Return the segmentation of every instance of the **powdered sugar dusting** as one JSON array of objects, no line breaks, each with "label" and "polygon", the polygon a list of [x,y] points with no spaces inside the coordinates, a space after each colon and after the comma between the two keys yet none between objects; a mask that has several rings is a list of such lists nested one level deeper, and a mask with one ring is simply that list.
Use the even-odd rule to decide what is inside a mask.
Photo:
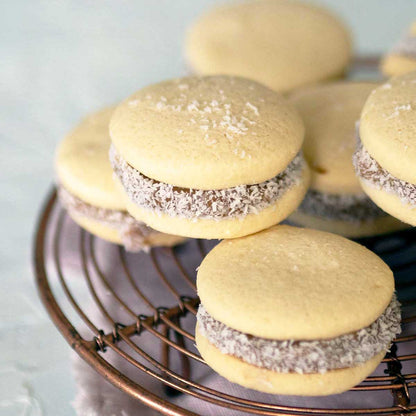
[{"label": "powdered sugar dusting", "polygon": [[403,204],[410,204],[411,206],[416,208],[416,185],[409,183],[394,176],[385,169],[381,167],[377,161],[371,156],[362,144],[359,138],[356,151],[353,157],[353,162],[356,173],[367,185],[377,189],[382,190],[399,197]]},{"label": "powdered sugar dusting", "polygon": [[301,374],[306,373],[324,373],[330,370],[353,367],[366,362],[382,351],[386,351],[397,334],[401,333],[400,322],[400,305],[394,294],[391,302],[382,315],[371,325],[356,332],[340,336],[332,339],[311,341],[273,340],[255,337],[235,330],[216,320],[207,312],[203,305],[200,305],[197,316],[200,332],[213,345],[219,349],[222,353],[234,356],[248,363],[258,367],[282,373],[296,372]]},{"label": "powdered sugar dusting", "polygon": [[[273,178],[259,184],[251,185],[242,185],[231,188],[216,190],[204,190],[179,188],[172,185],[156,181],[143,175],[127,163],[116,151],[113,145],[110,149],[110,159],[114,172],[121,182],[130,200],[142,208],[150,210],[160,214],[166,214],[172,217],[178,217],[194,219],[204,218],[218,220],[225,218],[243,218],[250,214],[255,214],[276,202],[290,188],[300,183],[302,179],[302,173],[305,163],[302,155],[298,154],[292,161],[285,170]],[[245,157],[244,153],[239,156]]]},{"label": "powdered sugar dusting", "polygon": [[329,194],[313,190],[309,190],[306,195],[302,203],[297,210],[307,214],[330,219],[344,221],[352,223],[360,223],[364,221],[369,221],[388,215],[370,200],[365,194],[355,195]]},{"label": "powdered sugar dusting", "polygon": [[72,194],[62,186],[58,186],[58,196],[61,203],[67,211],[75,216],[85,217],[107,226],[118,230],[123,244],[127,250],[135,252],[143,250],[146,251],[150,248],[146,239],[149,235],[159,233],[144,224],[138,221],[125,211],[106,209],[91,205],[83,201]]}]

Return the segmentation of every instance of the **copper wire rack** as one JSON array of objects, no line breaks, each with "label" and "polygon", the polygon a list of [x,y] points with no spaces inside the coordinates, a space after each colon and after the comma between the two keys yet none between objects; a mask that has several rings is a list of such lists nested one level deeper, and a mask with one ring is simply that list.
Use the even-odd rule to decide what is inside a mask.
[{"label": "copper wire rack", "polygon": [[[416,414],[415,394],[416,380],[416,230],[410,229],[382,237],[364,239],[360,241],[388,261],[395,274],[398,294],[403,310],[403,332],[395,341],[391,349],[375,373],[350,391],[342,407],[336,409],[325,407],[325,397],[317,407],[287,405],[285,396],[274,396],[260,393],[261,400],[248,400],[245,388],[230,394],[230,383],[223,381],[220,390],[205,382],[204,375],[213,374],[198,353],[194,345],[195,316],[198,304],[195,285],[196,267],[215,242],[191,239],[178,248],[156,248],[147,253],[126,253],[123,248],[101,241],[75,225],[58,203],[54,189],[47,198],[39,219],[34,246],[34,259],[37,284],[41,298],[53,322],[66,340],[79,356],[116,387],[163,414],[172,415],[197,415],[198,403],[211,407],[210,414],[216,414],[214,409],[227,408],[234,414],[275,415],[383,415]],[[351,398],[363,405],[348,407]],[[142,376],[137,382],[136,374]]]}]

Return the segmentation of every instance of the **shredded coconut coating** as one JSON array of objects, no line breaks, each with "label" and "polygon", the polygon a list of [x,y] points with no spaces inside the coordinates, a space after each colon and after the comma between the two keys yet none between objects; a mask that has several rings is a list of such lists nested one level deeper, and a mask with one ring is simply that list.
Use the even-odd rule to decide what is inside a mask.
[{"label": "shredded coconut coating", "polygon": [[146,237],[157,232],[144,224],[138,221],[125,211],[114,210],[97,207],[89,204],[83,201],[72,194],[62,186],[58,186],[58,196],[61,203],[67,211],[75,216],[85,217],[117,230],[119,231],[121,240],[127,251],[146,251],[150,248],[146,241]]},{"label": "shredded coconut coating", "polygon": [[407,35],[398,42],[393,48],[391,52],[391,53],[405,56],[416,59],[416,36],[408,35]]},{"label": "shredded coconut coating", "polygon": [[231,355],[258,367],[282,373],[296,372],[301,374],[320,373],[325,373],[326,371],[357,366],[366,362],[382,351],[388,349],[392,341],[401,331],[400,323],[401,317],[399,303],[394,295],[389,305],[381,316],[371,325],[356,332],[326,340],[302,341],[285,340],[281,341],[255,337],[235,330],[216,320],[200,305],[197,316],[200,332],[213,345],[225,354]]},{"label": "shredded coconut coating", "polygon": [[298,184],[302,179],[302,173],[305,163],[301,152],[294,158],[284,171],[273,178],[259,184],[251,185],[242,185],[231,188],[216,190],[205,190],[181,188],[154,180],[143,175],[124,160],[112,146],[110,150],[110,160],[115,174],[121,182],[130,200],[142,208],[150,210],[160,214],[166,214],[172,217],[180,217],[190,219],[209,219],[220,220],[224,218],[243,218],[250,214],[256,214],[274,203],[290,188]]},{"label": "shredded coconut coating", "polygon": [[409,204],[414,207],[416,207],[416,185],[409,183],[394,176],[385,169],[381,167],[377,161],[369,154],[358,137],[357,148],[353,156],[353,162],[356,173],[367,185],[386,192],[398,196],[403,204]]},{"label": "shredded coconut coating", "polygon": [[315,190],[309,190],[298,210],[306,214],[334,220],[345,221],[351,223],[360,223],[364,221],[370,221],[388,215],[370,200],[365,194],[357,195],[347,195],[323,193]]}]

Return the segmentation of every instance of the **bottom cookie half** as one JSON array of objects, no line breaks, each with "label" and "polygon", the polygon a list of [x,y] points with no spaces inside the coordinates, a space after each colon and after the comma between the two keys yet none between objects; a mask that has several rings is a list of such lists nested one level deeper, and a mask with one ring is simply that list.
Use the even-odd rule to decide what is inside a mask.
[{"label": "bottom cookie half", "polygon": [[204,337],[199,331],[197,327],[195,336],[197,347],[201,355],[209,366],[218,373],[230,381],[245,387],[268,393],[276,394],[310,396],[323,396],[341,393],[348,390],[358,384],[374,371],[385,355],[384,351],[378,354],[362,365],[350,368],[336,370],[332,370],[322,374],[314,374],[280,373],[257,367],[230,355],[223,354]]},{"label": "bottom cookie half", "polygon": [[373,201],[376,204],[382,209],[394,217],[404,222],[413,226],[416,226],[416,206],[409,204],[403,203],[398,196],[376,188],[368,184],[364,181],[360,179],[361,185],[364,191]]},{"label": "bottom cookie half", "polygon": [[[86,217],[71,215],[71,218],[80,226],[94,235],[104,240],[121,245],[126,245],[125,236],[124,241],[119,229],[110,226]],[[128,244],[126,247],[133,251],[138,251],[152,247],[163,246],[170,247],[181,243],[185,241],[185,238],[179,236],[166,234],[155,231],[143,237],[143,241],[135,241],[131,248]]]},{"label": "bottom cookie half", "polygon": [[311,215],[296,211],[288,219],[288,223],[298,226],[334,233],[349,238],[358,238],[386,234],[408,228],[408,225],[388,215],[372,220],[357,222],[349,222],[345,221],[328,219],[321,217]]}]

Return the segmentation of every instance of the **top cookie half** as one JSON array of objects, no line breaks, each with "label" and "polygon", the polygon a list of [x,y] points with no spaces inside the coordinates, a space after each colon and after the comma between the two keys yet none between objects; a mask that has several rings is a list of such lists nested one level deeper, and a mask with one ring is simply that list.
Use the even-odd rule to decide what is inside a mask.
[{"label": "top cookie half", "polygon": [[153,179],[180,187],[203,189],[220,189],[243,185],[260,183],[273,177],[284,170],[300,150],[304,135],[304,126],[296,110],[279,94],[256,82],[232,76],[211,76],[207,77],[191,77],[166,81],[140,90],[117,107],[110,122],[110,135],[117,152],[132,166],[143,174]]},{"label": "top cookie half", "polygon": [[116,210],[125,210],[125,205],[119,190],[115,185],[113,179],[113,173],[108,156],[110,144],[110,138],[108,132],[108,126],[114,107],[110,107],[90,115],[83,120],[58,146],[55,159],[55,167],[59,183],[75,196],[83,201],[97,207]]}]

